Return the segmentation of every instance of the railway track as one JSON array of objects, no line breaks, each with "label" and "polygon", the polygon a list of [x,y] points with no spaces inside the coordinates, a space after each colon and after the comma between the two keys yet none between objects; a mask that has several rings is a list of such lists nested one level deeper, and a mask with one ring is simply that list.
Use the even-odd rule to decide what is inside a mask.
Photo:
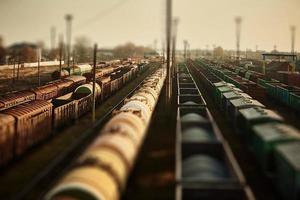
[{"label": "railway track", "polygon": [[[96,112],[97,120],[94,124],[87,122],[90,120],[83,119],[78,121],[74,126],[78,126],[82,122],[85,124],[86,130],[79,129],[78,131],[84,131],[80,134],[75,134],[73,127],[69,127],[71,134],[69,132],[69,143],[60,145],[65,146],[61,152],[58,152],[58,156],[54,156],[54,159],[49,159],[46,167],[37,168],[38,173],[32,173],[32,177],[28,176],[24,178],[25,180],[19,177],[24,186],[13,189],[9,189],[9,193],[4,195],[9,199],[37,199],[37,197],[41,197],[44,193],[57,179],[61,175],[68,169],[67,163],[71,163],[85,148],[95,137],[97,131],[110,116],[113,110],[122,105],[124,100],[134,92],[140,85],[144,79],[154,72],[157,66],[155,66],[145,72],[140,76],[117,93],[117,94],[110,98],[99,107]],[[20,170],[23,166],[15,166],[10,173],[6,174],[0,185],[5,185],[14,183],[18,174],[19,173],[13,170]],[[51,142],[43,145],[42,149],[53,148]],[[30,169],[30,163],[25,161],[24,166]],[[23,160],[31,157],[30,151],[23,159]],[[39,154],[38,150],[34,150],[34,154]],[[60,138],[55,138],[54,140],[58,140]]]},{"label": "railway track", "polygon": [[[177,118],[176,141],[176,200],[186,199],[190,200],[195,199],[216,199],[222,197],[223,199],[254,200],[255,198],[241,170],[231,149],[228,144],[227,140],[223,135],[223,129],[221,132],[216,122],[213,115],[211,115],[212,108],[207,104],[203,94],[203,89],[197,80],[197,73],[192,72],[191,66],[187,67],[184,63],[178,64],[178,109]],[[226,171],[231,172],[226,175],[221,174]]]},{"label": "railway track", "polygon": [[[229,104],[219,104],[218,91],[221,91],[222,86],[217,86],[221,83],[219,78],[216,78],[212,73],[201,66],[196,67],[192,62],[188,62],[189,67],[192,71],[200,89],[205,95],[209,107],[213,108],[212,113],[215,117],[218,124],[223,131],[225,136],[229,142],[247,179],[247,181],[252,189],[257,199],[290,199],[296,197],[295,193],[295,187],[293,184],[293,178],[287,176],[288,171],[281,168],[281,162],[289,165],[285,158],[279,161],[279,149],[283,151],[283,156],[294,156],[285,150],[286,147],[295,148],[295,144],[299,137],[299,130],[285,124],[285,121],[281,118],[278,122],[278,118],[274,118],[275,114],[270,115],[266,112],[274,112],[260,107],[259,103],[256,105],[253,99],[248,102],[254,102],[248,105],[252,108],[241,107],[238,114],[232,116],[229,112],[231,105],[227,106]],[[256,145],[259,140],[263,146],[269,145],[269,141],[264,138],[273,135],[278,134],[279,139],[269,151],[268,157],[264,157],[265,153]],[[263,118],[265,114],[265,121],[259,119],[260,115],[253,114],[249,118],[245,117],[245,113],[255,109],[260,110],[265,110],[266,113],[261,115]],[[293,136],[290,141],[284,145],[280,139],[280,136],[285,137]],[[227,101],[228,95],[224,95],[229,91],[225,91],[222,95],[224,98],[223,100]],[[250,123],[252,117],[258,120],[256,122]],[[237,102],[240,100],[229,100],[230,103]],[[238,109],[239,104],[232,104]],[[285,184],[290,184],[291,187],[287,188]],[[270,127],[283,127],[280,129],[272,128]],[[247,121],[248,125],[243,122],[243,120]],[[295,170],[292,166],[290,170]],[[268,162],[272,159],[274,162]],[[290,190],[290,192],[285,191]]]},{"label": "railway track", "polygon": [[64,198],[73,199],[119,199],[121,195],[126,187],[127,178],[135,164],[136,157],[139,152],[142,145],[147,134],[152,115],[155,108],[163,86],[164,85],[165,75],[164,69],[160,68],[154,73],[143,81],[142,85],[129,97],[119,109],[115,110],[113,115],[101,130],[101,133],[89,147],[80,156],[59,182],[46,194],[45,199],[51,200]]},{"label": "railway track", "polygon": [[[268,95],[264,94],[266,95],[263,95],[263,98],[257,100],[261,101],[266,107],[279,113],[285,120],[288,124],[298,128],[299,130],[300,128],[299,117],[299,111],[297,111],[289,106],[284,104],[277,99]],[[248,94],[251,96],[256,99],[256,95],[260,92],[257,90],[254,89],[250,90],[244,92]],[[200,65],[199,61],[194,61],[193,64],[194,65],[199,67]],[[253,80],[252,80],[255,84],[258,82]],[[256,89],[260,88],[261,87],[257,87]],[[223,80],[227,82],[229,81],[225,80]],[[241,77],[245,78],[242,76],[241,76]],[[268,89],[263,89],[266,90]]]},{"label": "railway track", "polygon": [[264,175],[257,173],[258,166],[255,160],[252,155],[248,152],[247,148],[243,145],[241,140],[233,135],[234,129],[224,117],[224,116],[217,107],[215,103],[213,98],[212,98],[207,90],[203,85],[198,74],[199,72],[194,67],[188,66],[192,73],[196,83],[203,95],[203,96],[207,103],[207,105],[220,129],[223,135],[228,142],[234,154],[249,185],[252,190],[255,197],[259,200],[261,195],[274,200],[279,199],[274,194],[273,189],[270,185],[269,181],[261,177]]}]

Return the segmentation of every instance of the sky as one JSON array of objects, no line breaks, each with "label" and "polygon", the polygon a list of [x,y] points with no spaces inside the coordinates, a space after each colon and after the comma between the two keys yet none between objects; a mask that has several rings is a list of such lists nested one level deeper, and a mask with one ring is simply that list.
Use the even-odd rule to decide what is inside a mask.
[{"label": "sky", "polygon": [[[85,36],[89,38],[92,43],[98,43],[98,47],[112,47],[130,41],[140,45],[153,45],[155,39],[158,40],[157,47],[161,48],[161,42],[164,37],[164,28],[165,0],[0,0],[0,34],[3,38],[5,45],[23,41],[36,42],[42,39],[49,48],[50,44],[50,27],[55,26],[57,35],[66,33],[64,15],[68,13],[74,15],[72,43],[76,37]],[[205,49],[208,44],[210,49],[214,45],[221,46],[226,49],[235,49],[235,26],[234,19],[237,15],[242,17],[241,43],[241,50],[249,48],[254,50],[257,44],[259,49],[270,51],[276,45],[278,51],[290,51],[290,26],[294,25],[299,28],[296,32],[296,42],[295,47],[296,51],[300,51],[300,0],[173,0],[173,16],[179,17],[178,34],[178,48],[183,48],[183,40],[188,40],[192,49],[197,48]]]}]

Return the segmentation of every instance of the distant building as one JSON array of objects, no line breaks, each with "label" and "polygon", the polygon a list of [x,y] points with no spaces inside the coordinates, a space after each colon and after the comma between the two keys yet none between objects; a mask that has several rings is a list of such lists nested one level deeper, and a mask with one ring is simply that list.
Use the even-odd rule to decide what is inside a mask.
[{"label": "distant building", "polygon": [[285,61],[272,61],[267,65],[266,70],[269,72],[286,71],[291,71],[292,69],[292,67],[290,63]]},{"label": "distant building", "polygon": [[0,37],[0,65],[6,64],[6,51],[3,45],[3,40],[1,36]]},{"label": "distant building", "polygon": [[23,42],[25,43],[20,43],[14,44],[9,47],[8,48],[8,53],[10,57],[10,61],[11,60],[15,59],[17,63],[18,62],[36,62],[37,58],[37,44],[27,43]]}]

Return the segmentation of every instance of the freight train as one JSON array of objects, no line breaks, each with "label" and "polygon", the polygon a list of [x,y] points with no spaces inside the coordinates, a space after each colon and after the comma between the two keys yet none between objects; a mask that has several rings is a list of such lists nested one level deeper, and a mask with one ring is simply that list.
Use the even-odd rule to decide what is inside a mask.
[{"label": "freight train", "polygon": [[210,94],[214,97],[215,101],[220,109],[224,112],[228,120],[232,122],[237,134],[244,142],[255,156],[264,174],[271,179],[274,184],[283,198],[287,200],[296,200],[300,198],[299,188],[300,184],[297,180],[300,174],[299,151],[300,153],[300,131],[284,123],[284,119],[274,111],[268,109],[262,104],[238,89],[232,84],[225,82],[214,73],[207,64],[200,63],[189,60],[188,64],[191,70],[200,77],[200,80],[205,87],[209,89]]},{"label": "freight train", "polygon": [[[88,82],[92,81],[93,76],[90,69],[86,71],[82,70],[82,76],[78,75],[67,76],[61,79],[49,82],[45,85],[28,90],[19,91],[10,93],[0,96],[0,111],[7,109],[26,102],[34,100],[50,100],[57,97],[64,95],[74,90],[78,86]],[[124,67],[128,72],[131,68],[135,68],[132,70],[137,70],[140,68],[142,69],[144,65],[140,64],[141,65],[121,65],[113,67],[108,66],[97,70],[96,73],[96,79],[98,80],[104,77],[108,77],[111,73],[121,71]],[[89,66],[88,65],[80,65],[83,66]]]},{"label": "freight train", "polygon": [[[55,80],[66,77],[72,75],[82,75],[86,73],[90,73],[92,70],[92,65],[88,64],[79,64],[69,67],[63,67],[61,71],[57,70],[52,73],[51,76],[53,80]],[[134,62],[129,62],[127,58],[125,61],[121,62],[121,60],[115,60],[100,62],[97,64],[96,68],[101,70],[108,67],[113,68],[117,67],[121,65],[128,66],[127,64],[131,65]]]},{"label": "freight train", "polygon": [[54,71],[51,76],[53,80],[54,80],[66,77],[72,75],[83,75],[84,73],[91,72],[92,68],[93,67],[89,64],[79,64],[72,67],[65,68],[65,67],[60,71],[58,70]]},{"label": "freight train", "polygon": [[165,76],[163,69],[159,69],[149,77],[144,80],[140,88],[134,92],[132,96],[125,101],[123,106],[118,110],[114,111],[112,118],[108,121],[102,130],[100,135],[95,140],[87,149],[55,187],[48,192],[45,197],[46,200],[63,199],[91,199],[95,200],[104,199],[109,199],[114,200],[120,198],[121,194],[125,187],[128,176],[132,169],[137,155],[145,137],[147,130],[149,124],[157,102],[164,82]]},{"label": "freight train", "polygon": [[33,89],[29,90],[20,91],[6,94],[2,96],[0,96],[0,111],[3,110],[10,108],[29,101],[36,100],[49,100],[56,97],[60,96],[72,91],[77,87],[82,84],[86,83],[86,78],[82,76],[70,76],[60,80],[50,82],[43,86],[37,87]]},{"label": "freight train", "polygon": [[[52,128],[59,128],[71,122],[86,113],[91,109],[92,101],[92,83],[86,83],[75,88],[74,91],[63,96],[48,101],[39,97],[47,94],[43,93],[30,101],[13,107],[0,112],[0,151],[0,167],[6,164],[15,157],[17,157],[25,152],[29,148],[43,140],[52,133]],[[113,94],[131,80],[136,77],[141,68],[133,66],[126,71],[121,70],[104,78],[102,77],[96,80],[96,101],[99,103]],[[53,85],[50,89],[45,90],[48,92],[47,99],[57,96],[53,95],[52,88],[56,91],[55,94],[57,94],[57,87]],[[72,76],[65,79],[68,80],[72,79]],[[148,65],[158,65],[154,63]]]},{"label": "freight train", "polygon": [[[266,76],[260,73],[255,72],[240,68],[231,68],[220,66],[213,65],[208,62],[204,63],[200,60],[196,61],[202,64],[207,65],[212,72],[225,81],[233,84],[238,87],[242,89],[247,93],[251,94],[251,95],[259,100],[264,101],[266,97],[270,97],[275,100],[299,112],[300,110],[300,87],[294,86],[300,83],[300,82],[294,80],[292,85],[284,84],[275,79]],[[297,76],[299,73],[293,73],[292,76]]]},{"label": "freight train", "polygon": [[188,69],[184,64],[179,64],[177,77],[178,93],[178,103],[176,139],[176,200],[220,199],[227,199],[236,200],[249,199],[252,193],[247,184],[229,146],[226,141],[222,136],[208,108],[204,99]]}]

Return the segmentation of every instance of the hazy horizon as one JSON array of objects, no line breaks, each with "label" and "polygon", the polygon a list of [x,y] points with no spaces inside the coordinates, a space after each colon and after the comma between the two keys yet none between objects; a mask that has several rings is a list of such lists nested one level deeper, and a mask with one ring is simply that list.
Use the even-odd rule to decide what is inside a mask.
[{"label": "hazy horizon", "polygon": [[[97,42],[99,47],[111,47],[131,41],[136,44],[148,46],[153,44],[155,39],[159,40],[156,47],[161,48],[161,40],[164,36],[164,0],[79,0],[75,1],[69,0],[0,0],[0,23],[2,27],[0,33],[3,38],[5,45],[23,41],[34,42],[43,40],[48,48],[50,44],[50,28],[55,25],[57,34],[56,42],[60,33],[65,34],[65,24],[64,15],[69,12],[74,16],[72,41],[79,36],[86,36],[93,42]],[[254,50],[257,44],[259,49],[270,51],[275,44],[278,51],[290,51],[290,25],[297,26],[296,35],[295,51],[300,51],[300,14],[298,10],[300,6],[300,0],[212,0],[208,1],[198,0],[173,0],[173,15],[179,17],[178,38],[178,48],[182,50],[184,38],[188,40],[192,49],[197,48],[205,49],[207,44],[211,50],[213,44],[228,49],[235,49],[235,29],[234,16],[242,16],[241,50],[248,48]]]}]

